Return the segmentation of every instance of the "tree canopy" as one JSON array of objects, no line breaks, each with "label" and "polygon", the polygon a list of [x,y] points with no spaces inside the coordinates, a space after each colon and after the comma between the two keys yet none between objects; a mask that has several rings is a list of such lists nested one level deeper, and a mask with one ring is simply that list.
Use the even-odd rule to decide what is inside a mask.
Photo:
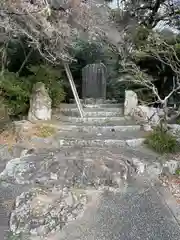
[{"label": "tree canopy", "polygon": [[[147,1],[143,0],[119,0],[117,9],[110,9],[107,2],[100,4],[91,0],[83,1],[70,0],[66,1],[58,0],[3,0],[0,15],[0,25],[2,37],[0,42],[3,44],[2,51],[2,63],[6,62],[7,64],[2,64],[2,69],[8,67],[9,70],[21,72],[24,67],[29,71],[28,65],[36,64],[38,60],[42,64],[49,62],[53,65],[58,65],[63,61],[70,61],[77,60],[71,66],[74,77],[81,78],[81,68],[86,64],[98,61],[102,61],[108,65],[111,85],[119,92],[119,84],[115,84],[122,73],[123,62],[133,62],[142,70],[146,72],[157,81],[163,82],[165,77],[169,79],[176,75],[171,66],[166,64],[162,61],[165,56],[162,57],[162,51],[169,52],[169,47],[175,50],[179,58],[179,38],[177,34],[179,26],[179,13],[180,1],[176,0],[151,0]],[[165,44],[162,49],[158,42],[160,37]],[[161,61],[152,55],[155,51],[159,54]],[[160,28],[161,23],[167,28],[162,32]],[[16,66],[15,62],[21,62],[20,66]],[[18,57],[19,61],[16,61],[18,51]],[[154,38],[154,45],[151,43]],[[23,66],[22,62],[27,62]],[[122,88],[130,86],[128,84]]]}]

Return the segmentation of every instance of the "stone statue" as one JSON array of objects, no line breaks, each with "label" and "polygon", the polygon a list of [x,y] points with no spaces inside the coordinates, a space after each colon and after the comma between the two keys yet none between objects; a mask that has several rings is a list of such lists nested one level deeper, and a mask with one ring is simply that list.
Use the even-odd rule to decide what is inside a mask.
[{"label": "stone statue", "polygon": [[30,100],[30,107],[28,115],[28,119],[29,121],[38,120],[50,120],[51,118],[51,104],[52,102],[45,87],[44,83],[38,82],[33,86],[32,94]]}]

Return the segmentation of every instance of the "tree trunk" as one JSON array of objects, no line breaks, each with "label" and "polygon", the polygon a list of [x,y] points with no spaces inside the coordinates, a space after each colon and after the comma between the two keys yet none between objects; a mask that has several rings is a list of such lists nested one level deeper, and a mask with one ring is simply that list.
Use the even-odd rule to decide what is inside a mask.
[{"label": "tree trunk", "polygon": [[163,110],[164,114],[163,119],[163,127],[166,131],[168,129],[168,125],[167,127],[168,123],[168,113],[167,100],[163,103]]}]

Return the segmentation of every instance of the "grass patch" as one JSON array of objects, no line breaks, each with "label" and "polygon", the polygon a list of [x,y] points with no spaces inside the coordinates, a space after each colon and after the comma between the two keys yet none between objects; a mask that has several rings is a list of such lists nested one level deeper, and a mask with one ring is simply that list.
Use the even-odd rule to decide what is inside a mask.
[{"label": "grass patch", "polygon": [[176,120],[176,124],[180,125],[180,118],[179,118]]},{"label": "grass patch", "polygon": [[11,122],[7,124],[2,127],[0,133],[0,144],[4,144],[8,146],[8,150],[11,151],[12,151],[12,147],[17,141],[17,136],[16,136],[14,127],[12,122]]},{"label": "grass patch", "polygon": [[180,168],[176,169],[176,170],[175,174],[179,176],[180,176]]},{"label": "grass patch", "polygon": [[161,127],[156,127],[151,133],[147,135],[145,142],[145,145],[146,143],[148,147],[161,154],[168,153],[174,153],[178,151],[180,146],[180,144],[177,142],[176,137],[173,136],[165,130],[160,128]]},{"label": "grass patch", "polygon": [[51,136],[55,134],[56,133],[56,129],[54,127],[45,125],[40,125],[42,126],[36,126],[34,129],[34,135],[36,135],[38,137],[46,138]]},{"label": "grass patch", "polygon": [[21,239],[26,240],[30,240],[29,235],[25,233],[14,234],[12,231],[9,231],[6,236],[5,240],[20,240]]},{"label": "grass patch", "polygon": [[56,134],[57,130],[55,127],[42,123],[37,123],[33,124],[29,122],[27,122],[23,124],[22,125],[21,127],[16,129],[16,128],[13,124],[9,124],[4,128],[0,134],[0,144],[4,144],[8,146],[9,149],[7,150],[12,151],[12,147],[19,141],[23,140],[24,141],[28,141],[34,136],[40,137],[43,138],[47,138],[55,134]]}]

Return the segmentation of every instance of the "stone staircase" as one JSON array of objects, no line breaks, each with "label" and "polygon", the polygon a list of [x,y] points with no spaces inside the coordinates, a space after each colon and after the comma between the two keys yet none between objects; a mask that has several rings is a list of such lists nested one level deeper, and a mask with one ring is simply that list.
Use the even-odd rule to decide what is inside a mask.
[{"label": "stone staircase", "polygon": [[88,104],[84,106],[85,117],[82,120],[79,116],[78,111],[76,104],[62,104],[60,108],[55,110],[53,113],[53,120],[59,120],[63,122],[61,129],[57,137],[59,141],[60,146],[82,146],[86,147],[93,146],[101,147],[106,146],[130,146],[134,147],[142,145],[146,133],[142,131],[140,125],[136,124],[133,120],[128,117],[123,117],[123,105],[115,103],[108,103],[101,104]]},{"label": "stone staircase", "polygon": [[[95,191],[102,191],[103,183],[105,188],[113,192],[106,194],[102,194],[101,199],[97,198],[89,204],[84,215],[75,221],[71,221],[62,230],[52,231],[54,235],[45,239],[49,240],[94,239],[131,239],[146,239],[164,239],[175,240],[179,239],[179,225],[171,221],[171,216],[162,203],[158,192],[151,185],[151,180],[156,178],[161,170],[161,163],[157,161],[159,156],[145,148],[142,144],[146,133],[141,130],[140,126],[130,119],[123,116],[123,105],[115,103],[87,104],[84,109],[86,115],[84,119],[80,119],[78,115],[78,111],[75,104],[62,104],[60,108],[53,111],[53,118],[58,124],[58,134],[53,139],[38,139],[43,142],[43,148],[36,151],[36,154],[14,159],[15,172],[13,177],[17,177],[22,176],[22,181],[19,185],[14,181],[8,179],[0,184],[0,239],[15,239],[14,235],[11,235],[12,238],[5,238],[9,229],[9,223],[15,224],[8,219],[12,209],[7,208],[5,205],[7,201],[13,203],[17,196],[24,192],[28,191],[33,187],[43,187],[43,189],[50,187],[75,181],[75,183],[87,182],[87,186],[91,193],[95,198]],[[133,229],[138,229],[136,234],[129,236],[129,229]],[[127,218],[129,223],[133,223],[133,226],[129,226],[127,231]],[[177,236],[168,239],[174,232]],[[39,240],[43,237],[34,237],[30,238]],[[1,173],[5,166],[0,164]],[[22,169],[21,176],[16,169]],[[157,206],[159,206],[158,214],[159,218],[157,220]],[[106,235],[106,228],[108,231],[111,235]],[[13,168],[8,167],[11,174]],[[99,238],[97,234],[102,234],[102,238]],[[116,186],[113,179],[117,181],[118,185]],[[93,226],[97,227],[94,234]],[[96,178],[104,181],[102,184]],[[161,219],[166,219],[164,224]],[[119,226],[115,230],[114,226]],[[29,239],[22,235],[24,239]],[[142,222],[138,220],[142,218]],[[144,227],[141,223],[145,223]],[[118,229],[120,225],[122,229]]]}]

